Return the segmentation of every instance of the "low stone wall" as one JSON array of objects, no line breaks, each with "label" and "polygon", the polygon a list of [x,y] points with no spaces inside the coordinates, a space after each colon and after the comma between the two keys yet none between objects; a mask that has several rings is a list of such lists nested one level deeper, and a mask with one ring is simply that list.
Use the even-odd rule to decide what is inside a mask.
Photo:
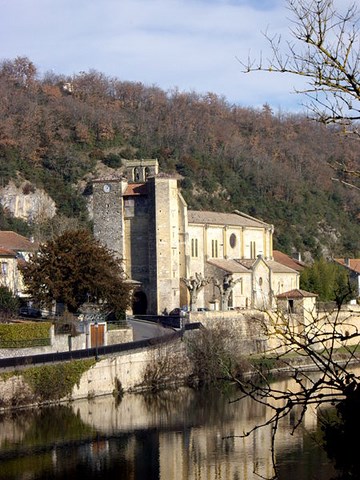
[{"label": "low stone wall", "polygon": [[[78,399],[83,399],[112,394],[117,391],[128,392],[135,392],[151,388],[151,380],[167,383],[170,378],[172,382],[179,382],[190,374],[190,366],[186,358],[185,352],[186,338],[191,335],[197,335],[197,330],[184,333],[184,338],[175,340],[168,344],[114,354],[105,358],[100,358],[93,367],[83,374],[78,385],[74,386],[72,393],[61,401],[68,401]],[[246,310],[248,311],[210,312],[191,312],[185,321],[192,323],[200,322],[204,326],[209,328],[221,325],[229,326],[231,333],[238,342],[241,354],[246,355],[252,354],[278,351],[282,348],[281,337],[274,334],[271,338],[266,337],[266,328],[271,328],[276,319],[263,312]],[[28,387],[18,374],[6,379],[0,377],[0,409],[5,405],[12,406],[21,401],[21,397],[26,394]],[[357,329],[358,315],[348,315],[355,312],[346,312],[342,320],[347,322],[351,319]],[[118,342],[119,338],[116,333],[122,333],[114,330],[114,335],[112,339]],[[124,339],[128,334],[124,332]]]},{"label": "low stone wall", "polygon": [[131,326],[130,328],[126,328],[114,330],[109,330],[107,333],[107,345],[112,345],[124,343],[128,343],[133,341],[133,330]]},{"label": "low stone wall", "polygon": [[200,322],[205,328],[212,328],[219,324],[230,328],[233,333],[238,339],[241,346],[242,355],[247,355],[264,352],[270,348],[269,339],[265,335],[264,323],[268,322],[268,317],[265,313],[258,310],[238,310],[233,311],[217,311],[195,312],[190,312],[188,316],[189,323],[193,323]]},{"label": "low stone wall", "polygon": [[[154,378],[168,385],[170,378],[172,383],[179,383],[190,374],[190,368],[185,358],[184,351],[184,342],[179,338],[168,343],[144,349],[121,353],[104,358],[96,362],[96,364],[83,374],[78,385],[75,385],[71,394],[60,401],[65,402],[80,399],[86,399],[106,395],[110,395],[117,391],[124,392],[133,392],[147,390],[151,387]],[[29,387],[18,372],[9,378],[0,376],[0,410],[22,406],[22,399],[28,403],[28,399],[32,397]]]},{"label": "low stone wall", "polygon": [[[6,358],[28,356],[40,354],[47,354],[57,352],[64,352],[91,348],[91,342],[89,330],[74,336],[67,334],[54,334],[54,326],[52,325],[50,329],[50,345],[46,346],[29,348],[14,348],[0,349],[0,358]],[[111,345],[123,343],[128,343],[133,341],[133,331],[132,327],[122,329],[112,330],[105,332],[105,345]]]}]

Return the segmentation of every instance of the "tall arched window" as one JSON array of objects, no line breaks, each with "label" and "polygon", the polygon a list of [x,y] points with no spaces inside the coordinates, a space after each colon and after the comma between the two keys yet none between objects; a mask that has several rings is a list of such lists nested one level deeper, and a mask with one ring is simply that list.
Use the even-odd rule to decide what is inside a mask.
[{"label": "tall arched window", "polygon": [[140,180],[140,172],[139,167],[135,167],[134,170],[134,180],[135,182],[139,182]]}]

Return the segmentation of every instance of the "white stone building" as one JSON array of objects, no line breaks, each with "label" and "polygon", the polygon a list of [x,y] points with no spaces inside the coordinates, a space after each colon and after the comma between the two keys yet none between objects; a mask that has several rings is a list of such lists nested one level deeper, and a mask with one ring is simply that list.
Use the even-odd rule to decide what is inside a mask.
[{"label": "white stone building", "polygon": [[12,231],[0,231],[0,285],[8,287],[14,295],[25,297],[23,280],[22,275],[19,269],[19,265],[29,259],[30,254],[35,252],[37,248],[37,245],[25,237]]},{"label": "white stone building", "polygon": [[104,178],[93,181],[93,208],[94,236],[121,258],[129,281],[134,281],[137,286],[133,296],[133,312],[139,314],[161,314],[165,309],[169,312],[176,307],[218,309],[275,308],[276,295],[299,287],[299,272],[275,261],[273,257],[273,226],[239,211],[228,213],[197,211],[189,210],[180,192],[177,176],[159,173],[157,159],[140,160],[124,161],[127,175],[121,178]]}]

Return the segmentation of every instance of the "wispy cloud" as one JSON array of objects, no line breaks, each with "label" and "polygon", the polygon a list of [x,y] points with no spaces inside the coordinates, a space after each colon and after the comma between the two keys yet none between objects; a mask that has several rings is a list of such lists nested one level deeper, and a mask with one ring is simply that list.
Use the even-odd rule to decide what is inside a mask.
[{"label": "wispy cloud", "polygon": [[199,93],[213,92],[243,106],[258,107],[265,103],[284,110],[297,108],[300,99],[290,93],[295,85],[299,86],[298,79],[268,74],[243,74],[236,57],[246,59],[249,54],[255,56],[262,50],[267,54],[268,46],[261,32],[269,27],[272,31],[286,33],[288,23],[284,0],[77,0],[1,0],[0,32],[1,58],[14,58],[18,55],[26,55],[35,63],[41,73],[50,70],[56,73],[70,75],[83,71],[94,69],[121,80],[136,81],[149,85],[156,85],[166,90],[177,87],[181,90],[193,90]]}]

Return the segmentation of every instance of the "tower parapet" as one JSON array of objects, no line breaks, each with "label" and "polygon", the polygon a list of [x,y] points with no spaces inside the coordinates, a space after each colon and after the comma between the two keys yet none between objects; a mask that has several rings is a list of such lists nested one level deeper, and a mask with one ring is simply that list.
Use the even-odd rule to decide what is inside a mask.
[{"label": "tower parapet", "polygon": [[147,181],[151,177],[158,174],[158,159],[138,159],[128,160],[124,159],[123,163],[125,167],[127,179],[128,179],[129,183],[143,183]]}]

